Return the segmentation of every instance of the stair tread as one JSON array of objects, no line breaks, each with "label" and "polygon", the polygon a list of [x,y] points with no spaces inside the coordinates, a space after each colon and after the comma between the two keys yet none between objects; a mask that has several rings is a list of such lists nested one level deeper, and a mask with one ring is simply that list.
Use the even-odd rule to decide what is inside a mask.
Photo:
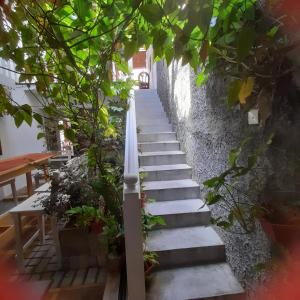
[{"label": "stair tread", "polygon": [[178,200],[166,201],[160,202],[146,203],[145,208],[146,211],[152,215],[166,216],[167,215],[180,214],[197,213],[210,212],[208,206],[204,204],[204,202],[200,199],[185,199],[183,200]]},{"label": "stair tread", "polygon": [[180,170],[191,169],[191,168],[189,165],[185,164],[174,164],[172,165],[162,165],[144,166],[140,167],[139,171],[142,172],[160,171],[176,170]]},{"label": "stair tread", "polygon": [[166,270],[158,271],[151,274],[151,281],[147,291],[147,300],[173,300],[196,299],[210,299],[214,297],[225,295],[236,295],[241,294],[244,292],[241,286],[234,276],[228,264],[226,263],[215,263],[217,264],[198,265],[190,267],[177,268]]},{"label": "stair tread", "polygon": [[[148,142],[139,142],[138,145],[142,145],[155,144],[169,144],[174,143],[179,144],[179,141],[175,140],[170,140],[172,141],[164,141]],[[156,134],[155,132],[154,134]]]},{"label": "stair tread", "polygon": [[148,181],[143,183],[145,191],[154,190],[168,189],[175,188],[184,188],[195,187],[199,187],[199,184],[197,183],[191,179],[182,179],[181,180],[177,180],[157,181]]},{"label": "stair tread", "polygon": [[202,247],[219,246],[223,246],[224,244],[222,240],[211,226],[195,226],[193,227],[184,227],[168,229],[162,229],[150,231],[148,237],[146,241],[146,246],[147,250],[152,251],[164,251],[180,249],[198,248]]},{"label": "stair tread", "polygon": [[153,135],[156,134],[154,135],[159,134],[175,134],[175,132],[173,131],[159,131],[161,132],[153,133],[139,133],[139,135]]},{"label": "stair tread", "polygon": [[150,156],[171,155],[185,154],[185,152],[178,150],[174,151],[174,150],[172,151],[161,151],[149,152],[145,152],[139,153],[139,156],[143,157]]}]

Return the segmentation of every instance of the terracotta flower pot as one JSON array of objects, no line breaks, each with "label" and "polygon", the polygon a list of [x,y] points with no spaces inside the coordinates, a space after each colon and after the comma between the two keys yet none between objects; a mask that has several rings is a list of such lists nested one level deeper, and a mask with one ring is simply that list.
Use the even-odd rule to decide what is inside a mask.
[{"label": "terracotta flower pot", "polygon": [[263,229],[267,235],[272,241],[283,245],[288,247],[289,246],[300,240],[300,224],[286,224],[272,223],[268,220],[264,218],[263,217],[260,221]]},{"label": "terracotta flower pot", "polygon": [[[89,230],[85,230],[77,228],[64,228],[59,231],[59,236],[61,253],[62,257],[62,265],[64,269],[81,268],[91,267],[98,266],[105,263],[105,259],[106,253],[101,243],[101,234],[97,234],[93,233]],[[95,225],[98,231],[100,227]],[[98,263],[101,261],[103,263]],[[101,259],[98,258],[101,256]]]},{"label": "terracotta flower pot", "polygon": [[145,192],[141,192],[140,196],[141,198],[140,197],[141,203],[141,207],[144,208],[145,207],[145,203],[147,198],[147,196]]},{"label": "terracotta flower pot", "polygon": [[97,222],[93,222],[90,227],[90,229],[91,233],[96,234],[101,234],[103,231],[103,222],[99,221]]},{"label": "terracotta flower pot", "polygon": [[145,263],[144,264],[144,268],[145,276],[149,276],[151,273],[154,267],[154,264],[152,263],[147,262]]}]

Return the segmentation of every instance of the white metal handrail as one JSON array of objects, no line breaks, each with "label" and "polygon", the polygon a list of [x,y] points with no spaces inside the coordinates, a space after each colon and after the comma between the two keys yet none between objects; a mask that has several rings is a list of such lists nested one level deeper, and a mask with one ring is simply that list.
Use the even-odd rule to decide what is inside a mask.
[{"label": "white metal handrail", "polygon": [[125,240],[127,278],[128,296],[128,300],[145,300],[145,278],[144,271],[143,248],[143,241],[141,221],[141,204],[140,197],[139,174],[138,155],[136,117],[135,106],[135,100],[133,94],[129,100],[129,108],[127,112],[126,123],[125,151],[124,168],[123,209]]}]

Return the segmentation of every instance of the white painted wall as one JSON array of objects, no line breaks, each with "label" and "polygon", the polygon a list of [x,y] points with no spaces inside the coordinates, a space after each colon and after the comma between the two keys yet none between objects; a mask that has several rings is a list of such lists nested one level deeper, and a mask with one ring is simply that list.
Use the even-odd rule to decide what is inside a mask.
[{"label": "white painted wall", "polygon": [[[42,139],[37,141],[37,134],[42,130],[38,128],[37,122],[34,119],[31,127],[24,123],[18,128],[16,128],[13,118],[9,116],[0,117],[0,138],[2,147],[3,155],[0,155],[0,159],[2,159],[17,155],[35,152],[41,152],[45,150],[44,143],[46,142]],[[34,111],[38,112],[40,108],[39,104],[35,97],[26,91],[28,87],[20,86],[16,86],[15,83],[14,76],[9,76],[9,74],[1,72],[0,77],[0,84],[2,84],[9,88],[11,92],[12,99],[21,105],[24,104],[28,104],[32,106]],[[19,188],[26,186],[26,182],[25,175],[16,178],[16,186]],[[9,186],[4,188],[0,189],[0,199],[11,193]]]},{"label": "white painted wall", "polygon": [[157,65],[154,61],[153,53],[153,49],[151,45],[147,50],[146,53],[146,69],[149,71],[147,71],[150,75],[150,89],[156,89],[157,87]]}]

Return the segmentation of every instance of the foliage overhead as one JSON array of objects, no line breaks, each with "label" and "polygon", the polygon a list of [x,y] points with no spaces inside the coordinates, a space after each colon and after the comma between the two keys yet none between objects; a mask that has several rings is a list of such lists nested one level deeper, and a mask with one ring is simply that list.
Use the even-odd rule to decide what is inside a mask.
[{"label": "foliage overhead", "polygon": [[[118,1],[64,0],[21,1],[10,0],[1,3],[0,44],[0,57],[16,62],[16,71],[20,76],[20,82],[34,82],[37,90],[43,97],[40,101],[43,107],[43,115],[72,119],[72,128],[64,131],[70,139],[76,138],[75,132],[78,128],[93,139],[96,124],[105,129],[107,135],[113,134],[113,127],[108,116],[106,98],[116,96],[126,100],[130,86],[130,82],[113,80],[112,64],[126,75],[129,71],[126,61],[141,47],[153,46],[155,59],[165,58],[168,64],[174,59],[182,59],[183,64],[189,63],[198,74],[197,83],[201,84],[205,82],[210,71],[222,67],[229,81],[228,92],[228,106],[239,104],[247,108],[257,105],[261,112],[261,123],[265,123],[271,113],[273,97],[282,80],[290,74],[291,69],[284,55],[293,48],[287,37],[279,33],[279,29],[284,25],[285,17],[273,17],[269,12],[277,1],[270,1],[263,14],[256,0],[133,0]],[[1,85],[0,90],[1,103],[0,114],[7,113],[13,116],[18,127],[24,121],[30,125],[33,117],[37,122],[42,123],[40,115],[27,105],[19,106],[8,97]],[[88,114],[91,124],[86,124],[88,107],[94,108],[93,114]]]}]

